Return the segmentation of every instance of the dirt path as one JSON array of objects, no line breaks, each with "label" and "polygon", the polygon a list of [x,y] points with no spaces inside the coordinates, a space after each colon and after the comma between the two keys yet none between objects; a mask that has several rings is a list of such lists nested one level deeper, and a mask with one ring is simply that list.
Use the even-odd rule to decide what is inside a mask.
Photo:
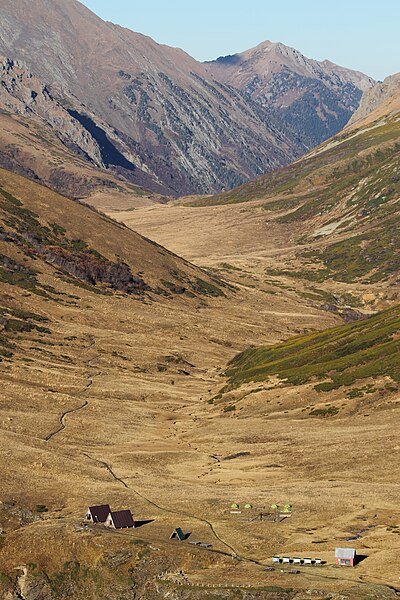
[{"label": "dirt path", "polygon": [[63,412],[59,419],[60,427],[45,437],[45,441],[50,441],[54,436],[58,434],[66,428],[66,424],[65,424],[64,420],[67,415],[72,413],[77,412],[88,406],[88,402],[86,399],[85,402],[81,405],[73,409]]},{"label": "dirt path", "polygon": [[[270,564],[238,553],[233,546],[232,546],[222,538],[215,529],[213,523],[205,519],[192,514],[164,507],[151,500],[135,488],[130,486],[121,478],[117,476],[110,465],[104,461],[95,458],[86,453],[82,453],[89,459],[103,466],[109,472],[113,479],[128,489],[132,491],[138,496],[150,505],[164,512],[195,520],[208,526],[213,536],[217,540],[230,551],[229,554],[233,558],[239,561],[243,561],[257,565],[264,568]],[[353,584],[357,584],[363,586],[367,586],[372,583],[377,583],[377,577],[372,577],[368,578],[364,576],[364,580],[347,578],[341,574],[339,577],[318,572],[307,571],[306,575],[317,580],[346,581]],[[379,584],[394,591],[400,596],[400,591],[388,585],[379,582]],[[217,553],[222,551],[213,550]]]},{"label": "dirt path", "polygon": [[[62,413],[59,418],[59,422],[60,426],[55,430],[49,434],[44,438],[46,442],[49,441],[64,430],[66,427],[65,419],[67,415],[77,412],[87,407],[89,403],[86,399],[82,404],[77,407],[68,410]],[[94,382],[94,377],[100,375],[102,371],[98,371],[93,374],[88,374],[88,381],[81,391],[77,392],[77,396],[84,395],[90,388]],[[88,336],[89,344],[86,349],[86,351],[90,350],[94,346],[96,342],[94,336]],[[92,358],[85,361],[86,365],[90,368],[92,367],[91,362],[96,359]]]},{"label": "dirt path", "polygon": [[210,529],[213,535],[217,540],[231,551],[233,557],[242,560],[250,560],[253,562],[257,562],[250,559],[240,556],[235,549],[229,543],[222,539],[216,531],[214,525],[208,520],[189,513],[184,512],[164,507],[151,500],[142,493],[127,484],[124,480],[117,476],[110,465],[104,461],[95,458],[86,453],[83,453],[86,457],[95,462],[102,465],[110,474],[114,480],[123,485],[127,489],[132,491],[147,503],[161,511],[198,521],[207,525]]}]

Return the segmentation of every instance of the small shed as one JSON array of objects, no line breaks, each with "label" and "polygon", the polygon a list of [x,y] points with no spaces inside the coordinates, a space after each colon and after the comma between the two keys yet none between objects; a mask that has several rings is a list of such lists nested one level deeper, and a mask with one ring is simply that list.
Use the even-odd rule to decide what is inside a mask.
[{"label": "small shed", "polygon": [[117,529],[127,528],[131,528],[136,527],[130,510],[121,510],[119,511],[110,512],[105,522],[106,526]]},{"label": "small shed", "polygon": [[313,559],[308,557],[304,558],[303,563],[304,561],[304,565],[312,565]]},{"label": "small shed", "polygon": [[170,539],[176,539],[180,541],[185,541],[187,536],[186,535],[180,527],[178,527],[174,529],[170,537]]},{"label": "small shed", "polygon": [[356,550],[351,548],[336,548],[335,553],[335,559],[336,565],[341,566],[354,566],[356,559]]},{"label": "small shed", "polygon": [[85,520],[94,523],[105,523],[108,516],[111,511],[110,505],[101,505],[88,507],[85,517]]}]

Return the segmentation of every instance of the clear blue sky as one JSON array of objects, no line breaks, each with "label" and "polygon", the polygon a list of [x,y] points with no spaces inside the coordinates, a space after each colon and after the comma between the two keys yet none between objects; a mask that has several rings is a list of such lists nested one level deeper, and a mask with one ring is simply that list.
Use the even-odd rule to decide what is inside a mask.
[{"label": "clear blue sky", "polygon": [[148,35],[160,43],[182,48],[198,60],[211,60],[221,55],[232,54],[251,48],[265,40],[278,41],[296,48],[308,57],[322,60],[326,58],[344,66],[362,71],[378,80],[400,71],[400,0],[194,0],[82,0],[84,4],[104,19]]}]

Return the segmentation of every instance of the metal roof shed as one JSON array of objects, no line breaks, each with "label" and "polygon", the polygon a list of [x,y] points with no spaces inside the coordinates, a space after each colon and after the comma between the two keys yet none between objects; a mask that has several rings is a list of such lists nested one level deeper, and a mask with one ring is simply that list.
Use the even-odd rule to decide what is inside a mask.
[{"label": "metal roof shed", "polygon": [[343,566],[354,566],[356,559],[356,550],[351,548],[336,548],[335,553],[335,559],[336,565]]}]

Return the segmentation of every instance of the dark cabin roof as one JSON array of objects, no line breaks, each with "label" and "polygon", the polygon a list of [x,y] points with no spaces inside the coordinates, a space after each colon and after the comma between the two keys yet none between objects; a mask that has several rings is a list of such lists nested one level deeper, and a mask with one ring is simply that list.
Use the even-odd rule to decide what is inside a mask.
[{"label": "dark cabin roof", "polygon": [[99,522],[104,523],[106,520],[108,515],[111,511],[111,509],[109,505],[105,505],[93,506],[89,507],[89,510],[92,516],[93,521],[95,522]]},{"label": "dark cabin roof", "polygon": [[356,554],[356,550],[355,549],[347,548],[336,548],[335,552],[335,556],[336,558],[349,559],[354,559]]},{"label": "dark cabin roof", "polygon": [[177,536],[180,541],[184,541],[186,538],[186,536],[182,529],[179,527],[175,529],[174,530],[171,535],[170,538],[171,539]]},{"label": "dark cabin roof", "polygon": [[110,512],[115,527],[118,528],[134,527],[134,522],[133,517],[130,510],[120,510],[122,511]]}]

